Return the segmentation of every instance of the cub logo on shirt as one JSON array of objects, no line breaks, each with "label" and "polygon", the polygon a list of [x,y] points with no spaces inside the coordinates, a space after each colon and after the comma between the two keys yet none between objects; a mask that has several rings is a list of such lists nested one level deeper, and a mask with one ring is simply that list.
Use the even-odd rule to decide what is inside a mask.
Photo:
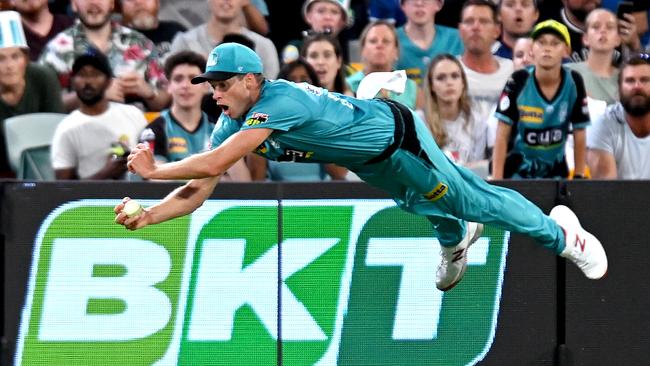
[{"label": "cub logo on shirt", "polygon": [[254,112],[251,117],[246,120],[245,123],[246,126],[252,126],[261,124],[267,121],[269,116],[269,115],[264,113]]}]

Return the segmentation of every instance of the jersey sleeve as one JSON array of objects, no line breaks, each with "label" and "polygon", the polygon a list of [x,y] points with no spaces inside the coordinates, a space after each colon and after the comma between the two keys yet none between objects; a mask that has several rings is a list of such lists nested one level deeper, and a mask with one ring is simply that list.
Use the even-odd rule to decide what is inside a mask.
[{"label": "jersey sleeve", "polygon": [[266,99],[255,105],[253,107],[247,115],[241,128],[243,130],[257,128],[265,128],[282,131],[287,131],[311,118],[311,112],[302,101],[293,99],[288,96],[276,96],[278,97]]},{"label": "jersey sleeve", "polygon": [[576,97],[576,101],[573,106],[569,120],[570,120],[574,129],[585,129],[590,123],[590,119],[588,107],[588,102],[584,83],[581,75],[576,71],[572,70],[568,70],[576,87],[577,96]]},{"label": "jersey sleeve", "polygon": [[509,125],[515,124],[519,119],[519,115],[517,105],[517,99],[526,81],[530,74],[525,70],[518,70],[511,75],[502,92],[494,115],[499,120]]}]

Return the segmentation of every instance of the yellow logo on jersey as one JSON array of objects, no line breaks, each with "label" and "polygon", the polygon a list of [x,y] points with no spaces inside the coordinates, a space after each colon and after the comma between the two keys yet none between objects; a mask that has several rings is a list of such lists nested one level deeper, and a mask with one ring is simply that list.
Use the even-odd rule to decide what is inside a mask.
[{"label": "yellow logo on jersey", "polygon": [[434,189],[424,195],[425,198],[430,201],[436,201],[443,197],[448,191],[448,187],[445,183],[440,182]]},{"label": "yellow logo on jersey", "polygon": [[544,111],[542,108],[530,106],[527,106],[519,106],[519,113],[521,122],[530,123],[542,123],[544,116]]}]

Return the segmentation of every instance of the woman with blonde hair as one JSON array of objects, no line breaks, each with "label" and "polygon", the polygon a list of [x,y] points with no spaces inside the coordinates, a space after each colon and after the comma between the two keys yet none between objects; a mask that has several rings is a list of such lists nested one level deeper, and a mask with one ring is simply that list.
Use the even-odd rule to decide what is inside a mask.
[{"label": "woman with blonde hair", "polygon": [[[399,57],[399,43],[397,33],[393,25],[385,21],[380,20],[369,23],[362,32],[360,38],[362,70],[349,76],[346,80],[355,94],[364,77],[369,74],[375,72],[389,72],[395,70],[394,66]],[[377,96],[397,101],[414,110],[421,107],[423,95],[413,80],[407,79],[405,89],[403,93],[399,94],[382,89]]]},{"label": "woman with blonde hair", "polygon": [[457,58],[449,54],[440,54],[433,59],[428,68],[424,84],[424,113],[426,123],[438,145],[457,163],[471,167],[487,166],[487,125],[477,114],[472,111],[472,102],[468,95],[468,81],[461,65]]}]

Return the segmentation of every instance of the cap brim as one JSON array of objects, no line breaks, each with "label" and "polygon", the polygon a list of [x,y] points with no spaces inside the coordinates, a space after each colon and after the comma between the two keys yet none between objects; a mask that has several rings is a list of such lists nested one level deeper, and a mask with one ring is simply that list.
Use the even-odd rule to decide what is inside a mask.
[{"label": "cap brim", "polygon": [[544,27],[532,33],[531,36],[532,39],[535,40],[544,34],[552,34],[558,37],[561,41],[569,46],[565,37],[560,31],[554,28],[550,27]]},{"label": "cap brim", "polygon": [[195,77],[191,81],[192,84],[198,84],[202,83],[206,81],[221,81],[229,79],[239,74],[235,73],[225,72],[219,72],[214,71],[210,72],[206,72]]}]

